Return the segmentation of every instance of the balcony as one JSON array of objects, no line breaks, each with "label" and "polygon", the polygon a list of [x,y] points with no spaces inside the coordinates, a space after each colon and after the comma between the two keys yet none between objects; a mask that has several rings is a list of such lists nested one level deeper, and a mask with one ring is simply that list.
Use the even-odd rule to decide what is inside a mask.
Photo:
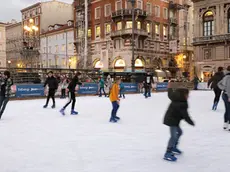
[{"label": "balcony", "polygon": [[227,41],[230,41],[230,34],[224,34],[220,35],[213,35],[209,36],[197,37],[193,38],[193,43],[191,44],[195,45],[210,44],[215,43],[219,43]]},{"label": "balcony", "polygon": [[[114,20],[118,18],[118,19],[121,18],[127,17],[128,18],[132,18],[132,9],[121,9],[123,10],[118,10],[112,13],[112,19]],[[147,17],[147,12],[141,9],[135,9],[134,11],[135,19],[136,17],[144,19]]]},{"label": "balcony", "polygon": [[173,9],[178,10],[184,9],[184,5],[179,4],[173,1],[170,1],[169,4],[169,9]]},{"label": "balcony", "polygon": [[[116,37],[122,37],[124,39],[128,37],[131,37],[132,35],[132,28],[128,29],[124,29],[112,32],[111,34],[111,38],[114,39]],[[148,32],[146,30],[138,29],[134,29],[134,33],[135,37],[138,36],[143,37],[144,39],[148,37]]]},{"label": "balcony", "polygon": [[177,18],[173,17],[170,17],[169,19],[169,23],[172,24],[177,25],[178,23],[178,22]]}]

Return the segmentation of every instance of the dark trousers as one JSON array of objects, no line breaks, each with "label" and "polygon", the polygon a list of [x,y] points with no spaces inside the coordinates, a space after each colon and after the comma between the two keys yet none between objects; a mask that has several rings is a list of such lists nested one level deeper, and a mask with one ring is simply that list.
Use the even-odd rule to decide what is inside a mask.
[{"label": "dark trousers", "polygon": [[151,86],[147,86],[146,88],[145,86],[145,93],[144,95],[147,99],[147,97],[151,97]]},{"label": "dark trousers", "polygon": [[61,98],[65,98],[66,96],[66,89],[61,89]]},{"label": "dark trousers", "polygon": [[75,108],[76,99],[75,96],[75,92],[69,92],[68,95],[69,100],[68,100],[67,104],[63,107],[63,109],[67,109],[66,108],[72,101],[72,110],[76,109]]},{"label": "dark trousers", "polygon": [[125,95],[124,90],[121,89],[120,92],[120,99],[123,95],[123,98],[125,98]]},{"label": "dark trousers", "polygon": [[227,123],[227,122],[230,123],[230,101],[229,103],[227,94],[223,93],[222,96],[225,106],[225,107],[224,122]]},{"label": "dark trousers", "polygon": [[99,97],[103,96],[102,95],[102,90],[106,98],[106,95],[104,87],[100,87],[99,92]]},{"label": "dark trousers", "polygon": [[119,108],[119,103],[118,105],[117,101],[113,101],[112,104],[113,109],[112,110],[111,114],[111,118],[115,118],[118,110]]},{"label": "dark trousers", "polygon": [[171,126],[170,129],[170,134],[171,136],[168,143],[168,151],[170,151],[175,147],[176,147],[179,141],[179,139],[182,134],[183,133],[181,128],[178,126]]},{"label": "dark trousers", "polygon": [[221,90],[218,88],[214,88],[213,90],[215,94],[214,103],[218,103],[221,95],[222,90]]},{"label": "dark trousers", "polygon": [[46,105],[48,106],[50,98],[52,98],[53,102],[53,105],[55,105],[55,89],[49,89],[48,95],[47,98]]},{"label": "dark trousers", "polygon": [[0,97],[0,120],[2,116],[2,114],[3,114],[7,104],[9,100],[9,97],[1,96]]},{"label": "dark trousers", "polygon": [[194,83],[194,90],[198,90],[198,83]]}]

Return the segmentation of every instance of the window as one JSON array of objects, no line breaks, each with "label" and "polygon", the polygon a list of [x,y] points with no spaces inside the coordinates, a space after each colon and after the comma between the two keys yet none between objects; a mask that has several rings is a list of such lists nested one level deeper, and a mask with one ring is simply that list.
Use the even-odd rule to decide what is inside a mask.
[{"label": "window", "polygon": [[66,45],[64,43],[62,46],[62,51],[64,52],[66,49]]},{"label": "window", "polygon": [[96,26],[96,38],[99,38],[101,33],[101,31],[100,26]]},{"label": "window", "polygon": [[62,37],[63,41],[65,38],[65,34],[63,32]]},{"label": "window", "polygon": [[141,29],[141,22],[139,20],[137,23],[137,29]]},{"label": "window", "polygon": [[40,15],[41,12],[41,8],[38,8],[38,12]]},{"label": "window", "polygon": [[163,13],[163,17],[164,19],[168,19],[168,9],[166,8],[164,8]]},{"label": "window", "polygon": [[46,53],[46,47],[44,47],[43,50],[44,53]]},{"label": "window", "polygon": [[55,52],[58,53],[59,49],[58,45],[56,45],[55,48]]},{"label": "window", "polygon": [[139,9],[143,9],[142,4],[142,0],[138,0],[137,3],[137,8]]},{"label": "window", "polygon": [[123,9],[122,8],[122,4],[120,0],[116,1],[116,11],[119,10]]},{"label": "window", "polygon": [[95,7],[95,19],[100,19],[101,15],[101,7],[97,7],[96,9]]},{"label": "window", "polygon": [[68,45],[68,49],[70,52],[73,48],[73,45],[74,44],[70,43]]},{"label": "window", "polygon": [[208,11],[204,14],[203,19],[203,35],[206,36],[210,36],[214,34],[214,16],[212,11]]},{"label": "window", "polygon": [[126,24],[126,29],[128,29],[132,28],[132,21],[127,21]]},{"label": "window", "polygon": [[49,51],[50,55],[52,52],[52,48],[53,47],[49,46]]},{"label": "window", "polygon": [[119,22],[117,24],[117,30],[121,30],[122,28],[122,24],[123,23]]},{"label": "window", "polygon": [[149,34],[150,32],[150,25],[151,24],[147,23],[146,29]]},{"label": "window", "polygon": [[111,30],[111,25],[110,24],[106,24],[105,29],[106,35],[109,34],[110,34]]},{"label": "window", "polygon": [[107,17],[111,15],[111,4],[106,4],[105,7],[105,17]]},{"label": "window", "polygon": [[163,26],[163,34],[166,38],[167,34],[167,26]]},{"label": "window", "polygon": [[155,24],[155,32],[158,36],[159,34],[159,24]]},{"label": "window", "polygon": [[155,15],[156,17],[160,17],[160,6],[155,6]]},{"label": "window", "polygon": [[123,44],[123,40],[122,39],[119,39],[115,40],[115,49],[117,49],[117,50],[122,48],[124,45]]},{"label": "window", "polygon": [[28,19],[30,16],[30,12],[28,12],[27,15]]},{"label": "window", "polygon": [[91,36],[92,32],[91,34],[91,29],[88,29],[88,37],[92,37]]},{"label": "window", "polygon": [[152,10],[151,3],[147,3],[146,8],[147,13],[150,14],[152,13]]},{"label": "window", "polygon": [[52,61],[53,60],[49,59],[49,66],[52,66]]},{"label": "window", "polygon": [[132,3],[129,1],[125,3],[127,4],[126,7],[128,9],[132,9]]},{"label": "window", "polygon": [[227,15],[228,19],[228,33],[230,33],[230,8],[228,11],[228,17]]},{"label": "window", "polygon": [[37,15],[36,14],[36,10],[33,10],[32,13],[33,16]]}]

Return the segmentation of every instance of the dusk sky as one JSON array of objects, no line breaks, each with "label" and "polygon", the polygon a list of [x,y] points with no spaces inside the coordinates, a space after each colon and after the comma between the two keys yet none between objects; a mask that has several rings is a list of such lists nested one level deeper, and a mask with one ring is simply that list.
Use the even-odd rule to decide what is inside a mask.
[{"label": "dusk sky", "polygon": [[[0,8],[0,22],[8,22],[12,20],[10,19],[16,19],[17,21],[21,21],[21,15],[20,10],[28,6],[38,2],[43,2],[48,0],[0,0],[1,3]],[[74,0],[57,0],[60,1],[70,3],[74,2],[72,1]]]}]

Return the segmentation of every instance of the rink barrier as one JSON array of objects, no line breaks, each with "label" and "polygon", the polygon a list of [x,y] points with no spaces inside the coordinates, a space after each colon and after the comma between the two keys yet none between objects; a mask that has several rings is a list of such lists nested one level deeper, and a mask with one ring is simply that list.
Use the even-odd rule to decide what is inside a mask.
[{"label": "rink barrier", "polygon": [[[47,90],[45,95],[45,91],[44,86],[43,84],[21,84],[19,85],[13,85],[12,88],[12,95],[11,97],[21,98],[32,97],[42,97],[46,96],[47,92]],[[99,88],[98,83],[84,83],[82,86],[78,87],[76,92],[80,95],[97,95],[98,93]],[[124,83],[124,91],[127,93],[137,93],[138,91],[138,84],[134,83]],[[61,88],[59,87],[56,93],[56,96],[60,96],[61,94]]]}]

